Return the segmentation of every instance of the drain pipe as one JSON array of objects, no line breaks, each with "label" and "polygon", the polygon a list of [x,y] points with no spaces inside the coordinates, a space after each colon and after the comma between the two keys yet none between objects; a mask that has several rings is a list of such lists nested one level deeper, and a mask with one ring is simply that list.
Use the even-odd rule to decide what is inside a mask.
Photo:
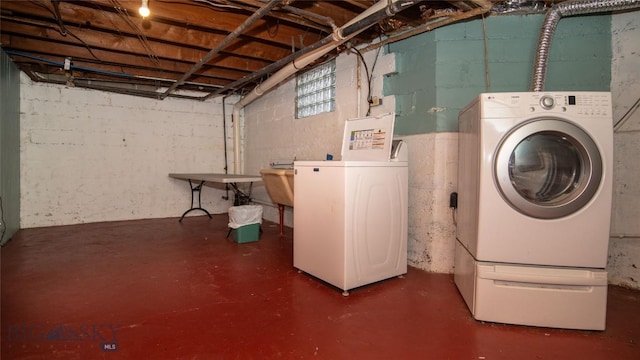
[{"label": "drain pipe", "polygon": [[337,29],[330,35],[320,42],[326,41],[328,43],[316,49],[293,60],[256,87],[253,90],[234,105],[232,117],[233,127],[234,169],[234,174],[240,174],[240,115],[240,110],[244,107],[289,77],[319,58],[333,50],[337,47],[383,19],[393,15],[400,11],[424,0],[381,0],[341,27]]},{"label": "drain pipe", "polygon": [[626,10],[640,7],[640,0],[577,0],[575,1],[569,1],[556,4],[547,12],[538,42],[538,47],[534,64],[534,71],[532,83],[532,91],[537,92],[543,91],[548,61],[552,38],[558,23],[562,17],[611,11],[618,10]]}]

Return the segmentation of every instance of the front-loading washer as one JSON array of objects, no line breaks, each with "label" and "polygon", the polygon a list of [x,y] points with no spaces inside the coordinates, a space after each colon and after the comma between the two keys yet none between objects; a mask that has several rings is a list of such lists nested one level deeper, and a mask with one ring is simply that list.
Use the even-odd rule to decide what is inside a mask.
[{"label": "front-loading washer", "polygon": [[603,329],[606,310],[606,266],[611,212],[613,140],[611,97],[609,92],[523,92],[519,93],[483,93],[461,111],[459,118],[459,161],[456,258],[454,272],[456,283],[476,319],[530,325],[590,329]]}]

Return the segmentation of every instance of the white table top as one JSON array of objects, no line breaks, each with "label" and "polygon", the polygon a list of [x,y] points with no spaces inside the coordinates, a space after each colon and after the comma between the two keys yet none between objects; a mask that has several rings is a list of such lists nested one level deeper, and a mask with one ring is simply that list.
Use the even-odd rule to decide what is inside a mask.
[{"label": "white table top", "polygon": [[200,181],[222,183],[234,183],[253,182],[262,181],[262,177],[258,175],[230,174],[202,173],[170,173],[169,176],[178,179]]}]

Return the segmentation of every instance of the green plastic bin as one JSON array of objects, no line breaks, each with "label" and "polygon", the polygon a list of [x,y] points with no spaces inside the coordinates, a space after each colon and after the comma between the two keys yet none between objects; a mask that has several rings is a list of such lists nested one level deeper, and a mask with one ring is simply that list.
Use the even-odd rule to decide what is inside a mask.
[{"label": "green plastic bin", "polygon": [[260,224],[252,224],[248,225],[244,225],[232,230],[232,236],[233,240],[237,243],[245,243],[258,241],[259,239]]},{"label": "green plastic bin", "polygon": [[236,243],[244,243],[259,241],[260,226],[262,219],[263,206],[257,205],[243,205],[229,208],[229,227],[231,231],[233,239]]}]

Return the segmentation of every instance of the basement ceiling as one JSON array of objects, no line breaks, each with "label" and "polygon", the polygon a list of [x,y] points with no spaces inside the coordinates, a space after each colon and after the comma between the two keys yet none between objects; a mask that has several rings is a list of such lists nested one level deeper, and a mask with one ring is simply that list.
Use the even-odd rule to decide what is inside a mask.
[{"label": "basement ceiling", "polygon": [[[204,99],[232,94],[244,94],[289,62],[300,56],[374,4],[373,0],[317,1],[301,0],[148,0],[150,15],[144,18],[137,12],[143,0],[1,0],[0,5],[1,12],[0,33],[1,46],[17,66],[33,80],[164,99],[168,96]],[[317,61],[323,61],[349,48],[362,44],[390,42],[457,21],[479,16],[489,11],[495,0],[475,0],[471,1],[418,1],[391,17],[381,19],[359,35]],[[554,1],[512,1],[499,2],[510,6],[531,3],[537,7]]]}]

